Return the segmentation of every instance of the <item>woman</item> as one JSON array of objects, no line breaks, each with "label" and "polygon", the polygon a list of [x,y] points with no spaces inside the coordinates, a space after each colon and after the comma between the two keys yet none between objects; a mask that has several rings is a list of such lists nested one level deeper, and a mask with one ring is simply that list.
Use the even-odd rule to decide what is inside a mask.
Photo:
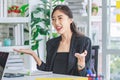
[{"label": "woman", "polygon": [[48,40],[46,44],[47,47],[46,48],[47,52],[46,63],[42,62],[33,51],[24,49],[16,50],[15,48],[15,51],[19,52],[23,52],[27,54],[30,54],[34,58],[37,63],[37,68],[40,70],[49,71],[53,71],[53,73],[64,74],[74,75],[85,76],[87,75],[87,69],[89,69],[90,58],[91,48],[91,42],[89,38],[79,33],[78,32],[76,27],[73,21],[73,16],[71,10],[65,5],[59,5],[54,8],[54,9],[51,16],[52,18],[52,23],[54,27],[56,30],[60,35],[59,37]]}]

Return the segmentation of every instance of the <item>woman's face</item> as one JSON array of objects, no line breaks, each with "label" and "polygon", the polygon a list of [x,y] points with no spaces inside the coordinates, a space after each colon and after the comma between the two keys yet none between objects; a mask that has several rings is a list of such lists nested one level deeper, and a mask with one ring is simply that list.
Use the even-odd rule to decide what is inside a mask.
[{"label": "woman's face", "polygon": [[56,10],[53,14],[52,19],[52,23],[54,27],[59,34],[63,34],[67,32],[71,31],[70,28],[70,24],[72,23],[72,19],[70,18],[65,14],[61,11],[60,10]]}]

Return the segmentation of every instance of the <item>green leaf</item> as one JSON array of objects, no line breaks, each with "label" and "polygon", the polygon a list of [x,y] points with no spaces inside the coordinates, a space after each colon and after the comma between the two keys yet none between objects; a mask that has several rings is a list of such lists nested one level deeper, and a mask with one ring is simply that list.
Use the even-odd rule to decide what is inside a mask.
[{"label": "green leaf", "polygon": [[32,38],[32,39],[36,39],[38,36],[38,31],[39,33],[38,29],[37,31],[33,33]]},{"label": "green leaf", "polygon": [[35,21],[33,20],[34,18],[34,14],[35,13],[31,12],[31,22]]},{"label": "green leaf", "polygon": [[44,8],[38,7],[32,12],[35,14],[42,12],[44,12]]},{"label": "green leaf", "polygon": [[32,50],[34,50],[38,49],[39,45],[39,41],[36,41],[34,46],[33,44],[32,46]]},{"label": "green leaf", "polygon": [[35,23],[31,23],[31,28],[33,28],[36,24]]},{"label": "green leaf", "polygon": [[29,40],[26,40],[24,43],[24,45],[29,45]]},{"label": "green leaf", "polygon": [[49,3],[47,0],[41,0],[44,4]]},{"label": "green leaf", "polygon": [[52,4],[57,4],[55,3],[59,1],[55,0],[52,0]]},{"label": "green leaf", "polygon": [[39,32],[41,35],[47,35],[48,34],[48,30],[46,29],[41,28]]},{"label": "green leaf", "polygon": [[45,16],[50,16],[50,9],[45,9],[44,12]]},{"label": "green leaf", "polygon": [[22,17],[23,16],[24,16],[26,11],[28,10],[29,6],[29,4],[26,4],[22,5],[19,9]]},{"label": "green leaf", "polygon": [[31,35],[32,35],[38,30],[36,28],[32,28]]},{"label": "green leaf", "polygon": [[43,40],[44,39],[37,39],[38,42],[39,40],[39,42]]},{"label": "green leaf", "polygon": [[50,19],[43,19],[44,22],[47,27],[48,27],[49,24],[50,26]]},{"label": "green leaf", "polygon": [[64,2],[64,0],[59,0],[62,2]]},{"label": "green leaf", "polygon": [[36,23],[37,25],[37,23],[42,21],[41,18],[33,18],[34,23]]},{"label": "green leaf", "polygon": [[29,30],[25,28],[24,28],[24,32],[27,32],[28,34]]},{"label": "green leaf", "polygon": [[92,7],[92,12],[96,11],[97,13],[98,11],[98,7]]},{"label": "green leaf", "polygon": [[38,31],[41,35],[47,35],[48,33],[48,29],[43,28],[39,25],[36,25],[36,27]]},{"label": "green leaf", "polygon": [[22,55],[24,55],[24,53],[19,53]]},{"label": "green leaf", "polygon": [[37,24],[43,20],[40,18],[34,18],[32,19],[33,21],[31,25],[32,28]]},{"label": "green leaf", "polygon": [[42,27],[40,25],[36,25],[36,29]]},{"label": "green leaf", "polygon": [[46,19],[46,23],[45,21],[46,26],[50,25],[50,19]]},{"label": "green leaf", "polygon": [[56,7],[56,4],[55,4],[51,7]]},{"label": "green leaf", "polygon": [[29,17],[29,14],[27,14],[26,17]]},{"label": "green leaf", "polygon": [[53,38],[54,38],[58,37],[58,33],[52,33]]}]

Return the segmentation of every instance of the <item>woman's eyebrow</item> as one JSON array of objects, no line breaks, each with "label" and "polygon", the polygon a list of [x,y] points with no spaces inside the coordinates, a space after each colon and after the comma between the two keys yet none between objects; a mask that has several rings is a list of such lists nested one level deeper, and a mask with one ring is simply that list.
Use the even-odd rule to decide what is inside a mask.
[{"label": "woman's eyebrow", "polygon": [[64,15],[62,15],[57,16],[60,17]]},{"label": "woman's eyebrow", "polygon": [[[59,15],[56,17],[60,17],[64,15]],[[55,18],[55,16],[52,16],[52,18]]]}]

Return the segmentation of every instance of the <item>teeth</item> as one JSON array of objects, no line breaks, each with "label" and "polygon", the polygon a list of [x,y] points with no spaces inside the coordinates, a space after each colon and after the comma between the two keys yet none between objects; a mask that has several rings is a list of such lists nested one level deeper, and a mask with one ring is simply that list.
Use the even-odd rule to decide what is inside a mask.
[{"label": "teeth", "polygon": [[62,27],[57,27],[57,29],[60,29]]},{"label": "teeth", "polygon": [[59,30],[63,27],[58,27],[55,29]]}]

